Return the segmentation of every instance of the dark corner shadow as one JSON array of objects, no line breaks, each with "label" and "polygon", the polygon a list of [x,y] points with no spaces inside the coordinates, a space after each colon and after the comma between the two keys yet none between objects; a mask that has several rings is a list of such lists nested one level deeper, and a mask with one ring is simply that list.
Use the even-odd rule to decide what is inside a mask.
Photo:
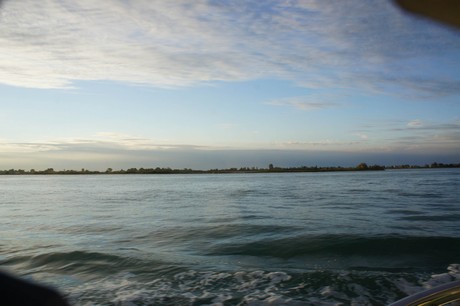
[{"label": "dark corner shadow", "polygon": [[394,0],[397,5],[406,11],[410,13],[429,18],[438,22],[454,27],[459,30],[460,26],[460,0]]},{"label": "dark corner shadow", "polygon": [[4,272],[0,272],[0,305],[10,305],[33,306],[69,306],[66,300],[56,290],[24,280],[18,278]]}]

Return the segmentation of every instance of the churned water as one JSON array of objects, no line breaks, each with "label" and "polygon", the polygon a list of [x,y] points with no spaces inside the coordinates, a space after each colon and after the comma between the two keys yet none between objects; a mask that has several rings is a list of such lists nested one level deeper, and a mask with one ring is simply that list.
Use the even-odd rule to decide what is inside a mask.
[{"label": "churned water", "polygon": [[155,175],[0,176],[0,268],[57,287],[73,305],[379,305],[384,305],[425,288],[460,278],[459,266],[460,260],[460,169],[424,169],[365,172]]}]

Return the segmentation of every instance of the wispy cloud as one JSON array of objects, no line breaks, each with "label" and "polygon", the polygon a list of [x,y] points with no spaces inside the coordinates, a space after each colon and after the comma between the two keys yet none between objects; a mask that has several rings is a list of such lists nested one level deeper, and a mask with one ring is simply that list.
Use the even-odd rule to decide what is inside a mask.
[{"label": "wispy cloud", "polygon": [[407,123],[407,127],[412,128],[419,128],[423,126],[423,121],[418,119],[414,119],[416,120],[413,120]]},{"label": "wispy cloud", "polygon": [[[185,86],[201,82],[221,80],[230,81],[272,77],[290,80],[306,87],[359,88],[363,90],[380,89],[388,93],[416,95],[439,94],[459,94],[459,76],[451,76],[439,81],[442,70],[435,67],[420,67],[416,72],[397,68],[406,66],[405,61],[416,59],[420,60],[452,52],[458,54],[460,43],[457,34],[435,26],[431,27],[402,13],[388,1],[337,1],[333,3],[321,1],[262,1],[230,2],[201,0],[192,2],[184,0],[172,1],[89,1],[52,0],[43,2],[25,0],[5,2],[2,8],[0,19],[0,83],[17,86],[45,88],[73,87],[76,80],[110,80],[157,86]],[[314,104],[303,104],[306,109],[316,108]],[[454,67],[460,68],[460,64],[453,62]]]},{"label": "wispy cloud", "polygon": [[405,163],[426,163],[435,161],[448,162],[458,162],[458,153],[460,149],[460,138],[458,132],[424,135],[402,135],[376,143],[365,138],[344,140],[336,139],[326,139],[272,143],[256,148],[213,147],[182,144],[170,144],[136,136],[113,133],[105,133],[78,139],[56,139],[39,142],[10,142],[6,140],[0,140],[0,169],[20,168],[25,169],[44,169],[51,167],[58,169],[76,169],[85,168],[103,170],[109,167],[117,169],[135,167],[164,167],[204,169],[249,166],[267,167],[269,163],[285,166],[314,165],[355,165],[363,161],[374,163],[396,164],[401,163],[400,157],[405,154]]},{"label": "wispy cloud", "polygon": [[302,142],[296,141],[286,142],[279,145],[286,148],[296,149],[294,148],[301,149],[320,149],[324,150],[325,148],[335,150],[350,150],[350,148],[357,149],[352,147],[355,145],[359,145],[363,143],[363,141],[339,141],[335,140],[325,139],[326,140],[314,141],[308,141]]},{"label": "wispy cloud", "polygon": [[268,102],[265,104],[276,106],[287,106],[306,111],[307,111],[332,108],[339,107],[339,103],[329,101],[328,95],[323,97],[320,95],[314,95],[312,96],[308,96],[292,97],[274,100]]},{"label": "wispy cloud", "polygon": [[100,152],[121,151],[141,151],[164,150],[191,149],[196,149],[203,148],[203,146],[184,144],[173,144],[163,141],[156,141],[151,139],[124,134],[109,132],[101,132],[93,136],[84,138],[51,139],[39,142],[12,142],[5,140],[0,140],[0,152],[5,153],[28,153],[53,151],[70,152]]},{"label": "wispy cloud", "polygon": [[407,121],[375,122],[377,123],[367,125],[359,131],[355,131],[356,134],[365,133],[368,137],[368,147],[380,148],[383,151],[413,152],[415,154],[419,154],[416,152],[460,152],[460,122],[456,120],[445,122],[434,122],[426,120],[416,119]]},{"label": "wispy cloud", "polygon": [[419,119],[415,119],[408,122],[406,127],[396,127],[392,129],[395,131],[406,131],[409,129],[415,129],[426,132],[428,131],[443,132],[456,132],[460,133],[460,121],[454,121],[441,123],[433,122],[425,122]]}]

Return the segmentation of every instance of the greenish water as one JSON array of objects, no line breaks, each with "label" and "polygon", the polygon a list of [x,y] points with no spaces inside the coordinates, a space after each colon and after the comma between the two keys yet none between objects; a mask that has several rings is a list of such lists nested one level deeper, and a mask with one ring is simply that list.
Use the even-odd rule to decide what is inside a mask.
[{"label": "greenish water", "polygon": [[460,169],[423,169],[368,172],[292,173],[193,175],[0,176],[0,260],[1,268],[58,287],[74,305],[262,305],[334,305],[338,303],[361,305],[384,305],[409,294],[437,284],[460,278],[460,273],[456,264],[460,262]]}]

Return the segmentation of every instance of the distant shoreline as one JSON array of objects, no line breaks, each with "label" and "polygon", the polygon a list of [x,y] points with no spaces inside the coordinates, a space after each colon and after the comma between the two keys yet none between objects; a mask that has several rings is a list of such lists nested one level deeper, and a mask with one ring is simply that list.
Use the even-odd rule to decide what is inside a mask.
[{"label": "distant shoreline", "polygon": [[105,171],[97,171],[84,169],[78,170],[54,170],[52,167],[45,170],[36,170],[32,169],[27,171],[19,169],[0,170],[0,175],[83,175],[114,174],[201,174],[214,174],[237,173],[288,173],[311,172],[329,172],[352,171],[382,171],[388,169],[426,169],[449,168],[460,168],[460,164],[453,164],[433,163],[429,165],[420,166],[416,165],[403,165],[387,166],[373,165],[369,166],[365,163],[361,163],[355,167],[343,167],[339,166],[333,167],[309,167],[305,166],[299,167],[277,167],[270,164],[268,168],[248,167],[220,169],[196,170],[184,168],[185,169],[158,168],[134,168],[115,170],[109,168]]}]

